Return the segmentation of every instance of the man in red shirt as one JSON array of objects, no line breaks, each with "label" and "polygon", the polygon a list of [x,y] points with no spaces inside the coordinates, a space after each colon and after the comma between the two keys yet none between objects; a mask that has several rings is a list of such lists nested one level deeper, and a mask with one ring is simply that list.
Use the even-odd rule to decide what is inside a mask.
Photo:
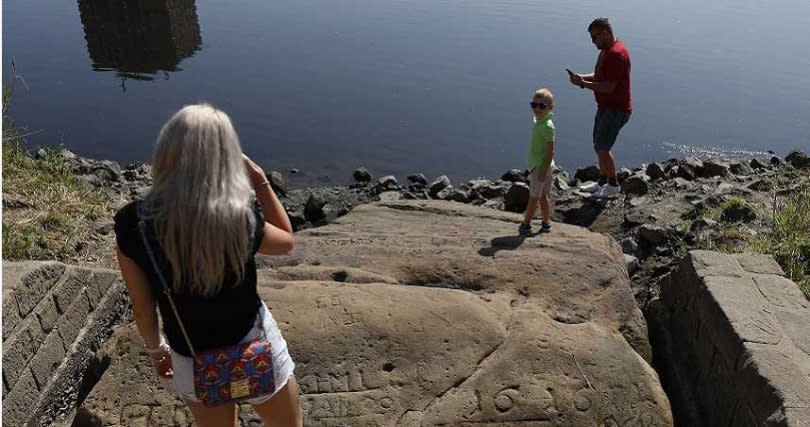
[{"label": "man in red shirt", "polygon": [[579,74],[568,71],[571,83],[594,92],[597,108],[593,131],[593,139],[594,147],[599,159],[600,178],[598,184],[590,187],[597,197],[608,197],[620,192],[616,176],[615,160],[611,151],[620,130],[628,121],[632,112],[630,79],[631,63],[629,53],[621,41],[614,36],[611,25],[607,18],[597,18],[589,25],[588,30],[592,41],[600,51],[593,74]]}]

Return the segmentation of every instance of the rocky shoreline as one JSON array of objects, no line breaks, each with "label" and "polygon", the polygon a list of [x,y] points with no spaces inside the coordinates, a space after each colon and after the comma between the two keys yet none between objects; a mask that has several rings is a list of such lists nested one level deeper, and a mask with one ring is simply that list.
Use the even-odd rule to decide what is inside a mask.
[{"label": "rocky shoreline", "polygon": [[[609,234],[622,244],[637,303],[642,310],[657,292],[658,281],[670,271],[686,250],[705,247],[706,242],[720,241],[731,245],[761,232],[765,225],[757,212],[769,212],[775,196],[783,196],[795,191],[797,177],[810,175],[810,157],[795,150],[783,158],[776,156],[734,161],[715,159],[702,161],[692,157],[654,162],[630,169],[622,168],[618,174],[624,195],[610,199],[595,199],[578,189],[579,185],[599,178],[596,165],[577,169],[572,175],[560,168],[554,168],[552,190],[553,220],[586,227],[593,231]],[[288,189],[282,173],[270,170],[267,174],[286,209],[296,231],[328,224],[360,204],[405,199],[438,199],[514,212],[523,212],[529,197],[527,170],[510,169],[498,179],[477,178],[456,186],[444,175],[432,180],[419,173],[408,176],[403,184],[391,175],[375,178],[367,168],[361,167],[354,172],[355,185],[299,189]],[[144,163],[135,163],[122,167],[116,162],[83,158],[61,149],[60,154],[72,168],[78,180],[86,186],[104,191],[111,199],[113,210],[145,194],[151,184],[151,166]],[[105,219],[96,228],[100,234],[110,234],[112,219]],[[737,234],[722,231],[732,223]],[[712,218],[706,212],[720,213]]]}]

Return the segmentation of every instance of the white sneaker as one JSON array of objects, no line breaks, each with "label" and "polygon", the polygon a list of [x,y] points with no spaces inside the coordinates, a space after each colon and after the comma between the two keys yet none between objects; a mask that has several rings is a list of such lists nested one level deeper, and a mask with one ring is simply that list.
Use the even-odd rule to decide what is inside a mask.
[{"label": "white sneaker", "polygon": [[607,184],[600,189],[597,193],[594,193],[594,197],[603,198],[611,197],[616,195],[620,193],[621,191],[620,187]]},{"label": "white sneaker", "polygon": [[591,181],[579,186],[579,190],[589,193],[595,193],[599,192],[602,188],[602,187],[599,183]]}]

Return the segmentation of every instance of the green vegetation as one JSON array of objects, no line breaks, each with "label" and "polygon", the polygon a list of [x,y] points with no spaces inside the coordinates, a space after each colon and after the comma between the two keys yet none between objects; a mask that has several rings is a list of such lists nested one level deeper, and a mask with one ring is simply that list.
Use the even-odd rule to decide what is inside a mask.
[{"label": "green vegetation", "polygon": [[64,260],[79,254],[81,247],[92,238],[95,221],[108,213],[109,199],[103,192],[86,188],[77,181],[71,168],[57,150],[51,149],[45,150],[35,159],[30,156],[25,148],[24,134],[7,115],[14,82],[18,77],[14,75],[12,82],[3,87],[2,173],[3,189],[2,250],[4,260],[52,259]]}]

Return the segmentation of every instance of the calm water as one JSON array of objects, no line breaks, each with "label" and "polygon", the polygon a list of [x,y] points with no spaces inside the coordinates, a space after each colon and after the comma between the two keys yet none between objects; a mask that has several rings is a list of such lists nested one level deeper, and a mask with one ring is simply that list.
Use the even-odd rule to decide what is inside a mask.
[{"label": "calm water", "polygon": [[568,84],[564,67],[583,72],[591,70],[597,54],[585,30],[595,15],[608,15],[632,54],[634,113],[614,152],[624,167],[683,153],[774,151],[782,155],[792,148],[810,149],[810,84],[806,83],[810,60],[810,1],[765,2],[754,0],[677,1],[625,0],[606,5],[604,1],[452,0],[244,0],[240,2],[217,0],[11,0],[3,2],[3,75],[7,83],[12,57],[29,88],[17,84],[10,115],[39,133],[29,138],[32,145],[63,145],[80,155],[121,161],[148,161],[159,126],[182,105],[206,99],[225,110],[233,117],[246,152],[267,168],[302,171],[289,177],[293,185],[348,181],[354,168],[365,164],[376,176],[422,172],[430,178],[445,172],[456,180],[480,176],[497,177],[507,168],[523,167],[531,118],[528,102],[534,88],[550,86],[557,95],[558,163],[569,169],[594,162],[590,138],[595,107],[591,94]]}]

